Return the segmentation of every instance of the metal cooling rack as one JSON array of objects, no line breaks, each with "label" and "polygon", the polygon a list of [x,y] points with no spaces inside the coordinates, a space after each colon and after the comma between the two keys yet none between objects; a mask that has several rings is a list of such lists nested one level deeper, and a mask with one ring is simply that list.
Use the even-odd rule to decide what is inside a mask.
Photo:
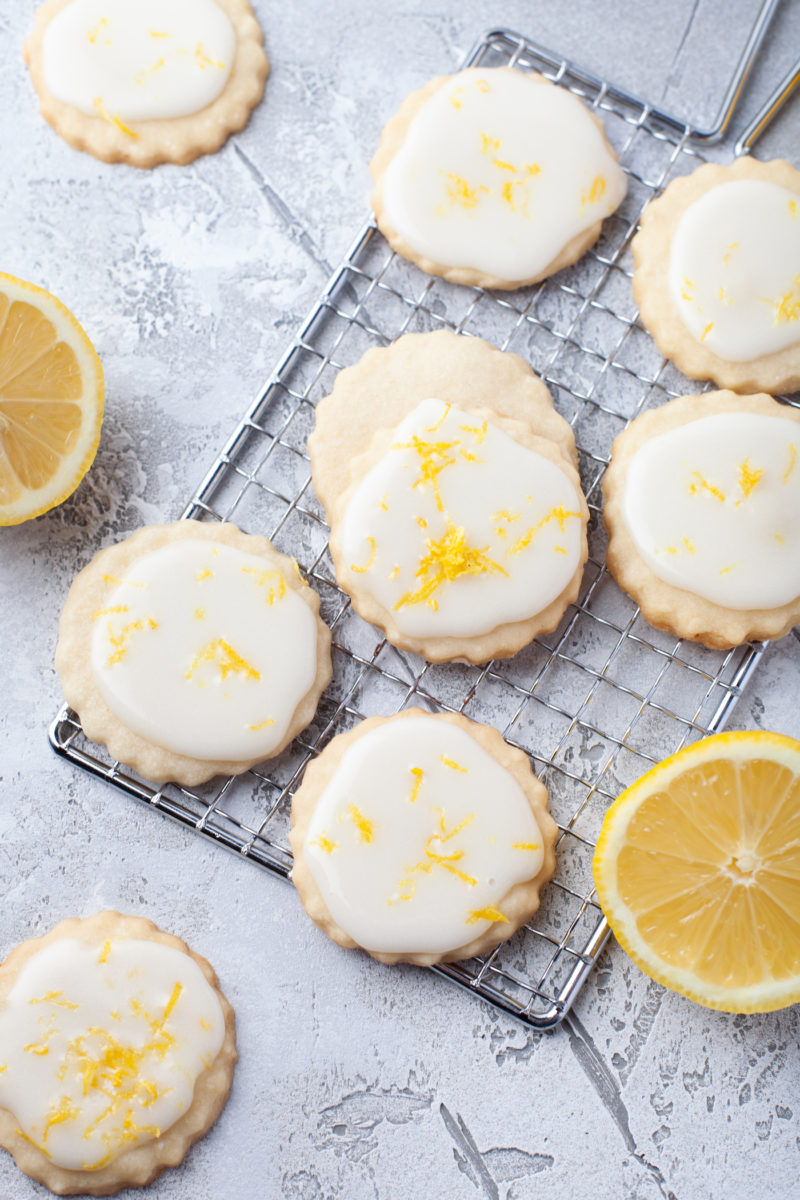
[{"label": "metal cooling rack", "polygon": [[[527,752],[550,793],[551,810],[560,827],[556,873],[530,926],[487,957],[433,969],[537,1029],[556,1026],[568,1010],[609,933],[594,896],[591,873],[592,852],[606,808],[616,795],[662,757],[721,727],[763,648],[747,645],[724,655],[652,630],[606,572],[599,488],[615,435],[638,413],[694,388],[663,360],[639,324],[632,296],[629,245],[643,207],[673,177],[693,169],[700,157],[693,129],[505,30],[482,37],[464,64],[536,70],[578,95],[602,115],[608,135],[629,175],[629,192],[621,208],[605,222],[602,237],[578,264],[539,285],[513,293],[490,293],[428,277],[395,255],[373,225],[366,225],[261,394],[232,436],[187,508],[183,517],[225,521],[270,537],[280,550],[294,555],[322,599],[322,614],[333,630],[334,675],[312,725],[279,757],[239,777],[216,780],[197,789],[151,785],[86,741],[76,715],[64,708],[50,728],[51,743],[59,753],[133,797],[276,874],[287,877],[293,864],[287,838],[290,799],[308,760],[334,736],[374,713],[388,714],[411,704],[465,715],[495,725],[510,743]],[[355,613],[335,582],[322,511],[311,487],[306,445],[317,400],[329,393],[337,370],[357,361],[370,346],[387,344],[404,333],[440,328],[479,335],[526,358],[550,386],[557,408],[573,423],[591,516],[590,552],[581,593],[555,633],[538,639],[513,658],[476,667],[453,663],[434,665],[394,648]],[[752,36],[730,94],[736,93],[755,51]]]}]

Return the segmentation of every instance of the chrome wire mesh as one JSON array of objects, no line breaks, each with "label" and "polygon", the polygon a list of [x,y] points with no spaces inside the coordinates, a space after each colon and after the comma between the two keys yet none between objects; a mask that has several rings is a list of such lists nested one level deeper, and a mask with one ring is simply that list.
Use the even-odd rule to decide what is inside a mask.
[{"label": "chrome wire mesh", "polygon": [[[365,227],[261,394],[232,436],[183,515],[197,519],[234,522],[246,531],[269,536],[279,549],[294,556],[322,600],[322,614],[333,630],[334,674],[313,723],[280,757],[235,778],[217,779],[197,789],[151,785],[86,741],[76,715],[63,709],[50,729],[55,750],[141,801],[275,873],[288,877],[292,862],[287,837],[291,796],[309,759],[337,735],[373,713],[389,714],[410,705],[465,714],[498,727],[509,742],[525,751],[545,784],[560,831],[556,873],[531,924],[490,956],[436,970],[535,1028],[550,1028],[562,1020],[609,932],[594,896],[590,861],[603,816],[613,797],[662,757],[721,726],[762,649],[747,645],[724,655],[651,629],[605,571],[600,487],[614,437],[632,417],[677,395],[698,389],[664,361],[638,322],[631,290],[630,241],[644,205],[673,177],[695,169],[701,157],[690,128],[504,30],[485,35],[464,64],[537,70],[583,98],[604,120],[607,134],[629,176],[629,192],[619,211],[606,220],[601,238],[579,263],[540,285],[510,293],[491,293],[430,278],[396,256],[372,224]],[[510,659],[478,666],[434,664],[397,650],[355,613],[335,581],[322,511],[311,486],[306,444],[317,401],[329,392],[337,371],[405,333],[441,328],[479,336],[525,357],[550,386],[557,408],[572,423],[579,449],[582,479],[591,512],[590,552],[580,596],[556,630]]]}]

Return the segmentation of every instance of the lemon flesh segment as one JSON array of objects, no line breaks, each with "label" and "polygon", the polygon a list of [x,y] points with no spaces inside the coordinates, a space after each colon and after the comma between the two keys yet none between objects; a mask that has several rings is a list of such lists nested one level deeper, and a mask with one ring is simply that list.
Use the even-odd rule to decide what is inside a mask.
[{"label": "lemon flesh segment", "polygon": [[102,368],[90,340],[73,316],[54,296],[30,284],[0,272],[0,525],[16,524],[40,514],[60,503],[76,488],[94,458],[99,440],[104,398]]},{"label": "lemon flesh segment", "polygon": [[729,1011],[767,1011],[800,1001],[800,741],[761,731],[720,735],[699,742],[660,764],[620,796],[607,814],[595,854],[594,877],[600,904],[622,946],[650,976],[703,1004]]}]

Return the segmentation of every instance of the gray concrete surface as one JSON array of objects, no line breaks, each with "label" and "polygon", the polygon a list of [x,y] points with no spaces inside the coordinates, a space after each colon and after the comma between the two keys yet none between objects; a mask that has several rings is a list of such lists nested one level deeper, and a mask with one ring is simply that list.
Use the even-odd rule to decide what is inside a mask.
[{"label": "gray concrete surface", "polygon": [[[706,120],[714,111],[756,5],[738,0],[604,1],[399,0],[393,6],[360,0],[255,1],[273,64],[265,98],[247,128],[214,157],[149,172],[104,165],[69,148],[41,121],[19,50],[33,20],[34,0],[8,0],[0,9],[4,69],[0,77],[0,266],[55,291],[79,316],[104,359],[108,411],[97,461],[74,497],[54,512],[22,527],[0,530],[0,602],[3,660],[0,742],[0,953],[64,917],[112,907],[147,915],[210,957],[237,1012],[241,1057],[230,1102],[212,1132],[151,1191],[172,1200],[473,1200],[568,1200],[588,1194],[600,1200],[725,1200],[744,1195],[783,1200],[800,1194],[799,1010],[737,1018],[704,1010],[648,981],[612,944],[561,1031],[541,1037],[425,972],[387,968],[334,947],[307,921],[290,887],[145,810],[54,757],[45,732],[61,701],[52,661],[58,614],[72,575],[99,549],[142,524],[175,519],[352,239],[368,208],[368,162],[382,124],[408,90],[456,65],[483,29],[508,25],[652,100]],[[799,733],[800,640],[792,635],[769,648],[731,723]],[[800,50],[800,1],[784,0],[734,126],[734,136]],[[799,158],[800,100],[766,136],[758,154]],[[45,1195],[0,1152],[0,1197],[13,1200]]]}]

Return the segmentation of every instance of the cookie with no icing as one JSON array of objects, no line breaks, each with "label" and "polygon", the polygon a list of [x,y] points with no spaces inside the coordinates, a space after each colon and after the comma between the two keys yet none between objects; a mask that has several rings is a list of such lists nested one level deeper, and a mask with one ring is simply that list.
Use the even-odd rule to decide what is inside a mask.
[{"label": "cookie with no icing", "polygon": [[662,196],[648,204],[632,246],[635,267],[633,286],[642,321],[662,353],[691,379],[711,379],[720,387],[743,392],[782,393],[800,388],[800,171],[783,160],[763,163],[745,156],[726,166],[705,164],[688,176],[671,181]]},{"label": "cookie with no icing", "polygon": [[44,936],[26,941],[11,952],[0,967],[0,1145],[11,1152],[20,1170],[60,1195],[109,1195],[123,1188],[147,1185],[166,1168],[180,1163],[192,1144],[206,1133],[221,1112],[229,1094],[236,1057],[234,1016],[210,964],[181,941],[144,919],[108,911],[86,919],[65,919]]},{"label": "cookie with no icing", "polygon": [[184,164],[218,149],[230,134],[243,128],[263,92],[270,65],[263,49],[263,34],[247,0],[88,0],[46,0],[37,11],[35,29],[25,43],[24,53],[44,118],[71,145],[107,162],[123,162],[143,168],[166,162]]},{"label": "cookie with no icing", "polygon": [[319,597],[301,578],[294,561],[277,552],[267,539],[245,534],[234,526],[182,521],[169,525],[143,528],[125,541],[101,551],[74,580],[61,617],[55,662],[68,704],[78,713],[87,737],[106,746],[111,754],[149,779],[194,785],[219,774],[235,774],[279,753],[312,719],[320,696],[331,677],[330,632],[319,616]]},{"label": "cookie with no icing", "polygon": [[604,482],[604,518],[609,534],[607,565],[618,583],[640,606],[643,615],[654,626],[714,648],[728,648],[746,641],[782,637],[800,618],[800,411],[762,394],[743,396],[727,391],[678,398],[635,419],[615,440]]},{"label": "cookie with no icing", "polygon": [[547,791],[532,773],[526,754],[508,745],[496,730],[458,715],[435,715],[412,708],[392,717],[373,717],[334,739],[307,768],[301,787],[293,796],[291,842],[295,860],[292,878],[307,913],[339,946],[363,948],[382,963],[411,962],[424,966],[484,954],[513,935],[538,910],[540,890],[554,874],[557,827],[547,811]]},{"label": "cookie with no icing", "polygon": [[395,250],[427,272],[457,283],[512,290],[534,283],[577,261],[599,237],[603,219],[616,209],[626,193],[626,178],[606,137],[602,122],[574,94],[534,73],[505,68],[471,68],[454,75],[439,77],[409,95],[385,128],[370,170],[374,179],[373,206],[379,228]]}]

